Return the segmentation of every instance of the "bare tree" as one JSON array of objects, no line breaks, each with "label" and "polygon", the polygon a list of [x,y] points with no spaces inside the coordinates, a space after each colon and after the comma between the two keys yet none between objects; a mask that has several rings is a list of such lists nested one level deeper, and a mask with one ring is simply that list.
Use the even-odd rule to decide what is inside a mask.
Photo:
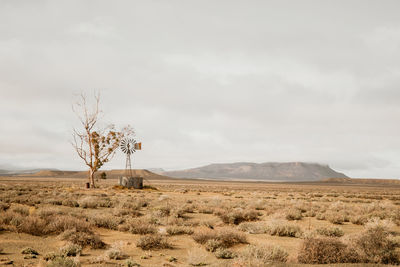
[{"label": "bare tree", "polygon": [[82,159],[89,168],[88,176],[91,189],[95,187],[94,178],[94,174],[107,162],[112,159],[119,145],[121,139],[128,135],[133,134],[133,130],[130,126],[124,127],[121,131],[117,131],[114,125],[111,124],[99,129],[99,120],[102,113],[99,108],[100,96],[97,92],[94,97],[96,103],[89,109],[86,96],[82,93],[80,96],[78,101],[72,105],[72,109],[79,119],[84,129],[81,132],[74,128],[72,145],[80,158]]}]

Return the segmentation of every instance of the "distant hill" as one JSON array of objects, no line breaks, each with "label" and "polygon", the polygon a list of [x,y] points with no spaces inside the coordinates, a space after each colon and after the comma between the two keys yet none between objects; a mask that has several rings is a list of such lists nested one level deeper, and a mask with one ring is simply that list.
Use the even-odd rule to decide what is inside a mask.
[{"label": "distant hill", "polygon": [[264,163],[253,163],[241,162],[239,163],[213,164],[201,167],[178,171],[170,171],[161,173],[161,174],[177,178],[208,178],[225,180],[234,179],[268,181],[318,181],[327,178],[348,178],[345,174],[337,172],[332,169],[327,165],[323,165],[315,163],[294,162],[282,163],[276,163],[272,162]]},{"label": "distant hill", "polygon": [[[89,175],[87,171],[70,171],[48,170],[41,170],[37,172],[30,174],[23,174],[18,176],[35,177],[44,177],[65,178],[85,178]],[[140,176],[146,179],[166,179],[170,178],[152,172],[144,169],[135,169],[131,171],[133,176]],[[101,173],[105,172],[107,179],[116,179],[121,176],[125,176],[125,170],[103,170],[105,171],[100,170],[94,175],[100,177]]]},{"label": "distant hill", "polygon": [[161,174],[162,173],[166,171],[162,168],[148,168],[147,170],[157,174]]},{"label": "distant hill", "polygon": [[55,169],[0,169],[0,176],[8,176],[23,175],[27,175],[32,174],[43,171],[43,172],[50,171],[58,171]]}]

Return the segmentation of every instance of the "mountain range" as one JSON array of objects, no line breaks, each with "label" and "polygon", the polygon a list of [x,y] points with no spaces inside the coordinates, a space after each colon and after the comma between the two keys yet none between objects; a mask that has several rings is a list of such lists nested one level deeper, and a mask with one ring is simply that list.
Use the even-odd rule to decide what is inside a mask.
[{"label": "mountain range", "polygon": [[195,178],[231,180],[248,180],[271,181],[316,181],[328,178],[348,178],[344,173],[337,172],[329,167],[330,166],[316,163],[294,162],[281,163],[271,162],[261,163],[239,162],[237,163],[229,163],[211,164],[206,166],[178,171],[168,171],[160,173],[160,174],[176,178]]}]

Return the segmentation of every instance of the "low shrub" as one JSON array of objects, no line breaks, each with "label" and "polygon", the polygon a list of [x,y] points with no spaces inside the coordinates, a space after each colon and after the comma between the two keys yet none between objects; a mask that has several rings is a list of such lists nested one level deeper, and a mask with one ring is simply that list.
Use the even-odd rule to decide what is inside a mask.
[{"label": "low shrub", "polygon": [[66,257],[58,256],[55,257],[55,258],[51,260],[49,264],[45,265],[48,267],[79,267],[81,266],[79,262],[75,259]]},{"label": "low shrub", "polygon": [[260,223],[244,222],[246,223],[241,223],[238,227],[239,230],[245,232],[252,234],[261,234],[266,233],[266,226],[264,223]]},{"label": "low shrub", "polygon": [[203,229],[194,233],[192,236],[196,242],[206,246],[207,250],[214,251],[218,248],[228,248],[236,244],[246,244],[247,242],[246,236],[240,232],[228,229],[211,230],[207,229]]},{"label": "low shrub", "polygon": [[108,259],[121,260],[125,259],[129,256],[127,254],[123,252],[118,248],[110,248],[110,249],[106,251],[106,254]]},{"label": "low shrub", "polygon": [[241,222],[258,220],[258,216],[259,216],[258,212],[254,210],[245,211],[241,210],[233,210],[235,211],[219,212],[217,214],[225,224],[233,224],[237,225],[241,223]]},{"label": "low shrub", "polygon": [[153,234],[157,232],[157,229],[154,224],[153,224],[148,220],[140,218],[135,218],[126,222],[125,226],[127,230],[133,234],[138,234],[142,235],[149,234]]},{"label": "low shrub", "polygon": [[153,235],[147,235],[143,236],[137,241],[136,246],[144,250],[157,249],[167,249],[172,248],[172,246],[168,241],[166,237],[159,234],[155,234]]},{"label": "low shrub", "polygon": [[79,200],[78,201],[79,207],[85,208],[89,208],[94,209],[98,207],[98,202],[100,201],[96,198],[91,196],[88,196],[83,198]]},{"label": "low shrub", "polygon": [[266,228],[266,233],[270,234],[271,235],[281,236],[294,237],[299,237],[301,236],[303,232],[299,226],[282,221],[277,221],[270,223]]},{"label": "low shrub", "polygon": [[38,236],[42,236],[47,234],[48,233],[46,221],[36,216],[28,216],[23,219],[23,220],[21,224],[17,226],[17,232],[30,234],[31,235]]},{"label": "low shrub", "polygon": [[350,218],[350,222],[357,225],[363,225],[368,222],[368,217],[364,215],[355,215]]},{"label": "low shrub", "polygon": [[66,200],[62,200],[61,204],[64,206],[73,207],[79,207],[79,203],[75,200],[69,199],[64,199]]},{"label": "low shrub", "polygon": [[362,262],[376,263],[391,264],[400,264],[400,254],[396,251],[397,243],[392,237],[391,232],[394,226],[394,224],[386,220],[382,221],[376,219],[366,224],[365,230],[354,238],[351,243],[352,246],[359,251],[359,257]]},{"label": "low shrub", "polygon": [[302,246],[298,254],[298,260],[300,263],[315,264],[329,264],[346,262],[347,248],[345,244],[336,238],[322,237],[324,238],[307,238],[303,240]]},{"label": "low shrub", "polygon": [[117,230],[118,226],[123,222],[123,219],[109,214],[99,214],[89,217],[89,222],[90,222],[96,226],[99,227],[113,230]]},{"label": "low shrub", "polygon": [[289,209],[286,213],[285,218],[288,220],[301,220],[303,216],[302,215],[301,211],[300,210],[296,208],[291,208],[293,209]]},{"label": "low shrub", "polygon": [[234,263],[235,266],[265,266],[272,263],[286,262],[288,257],[288,253],[280,247],[274,246],[270,246],[266,245],[262,246],[248,245],[243,251],[243,252],[239,254],[238,259]]},{"label": "low shrub", "polygon": [[35,214],[41,218],[47,220],[45,221],[49,221],[53,218],[50,217],[53,217],[57,215],[62,215],[66,213],[62,211],[57,208],[53,207],[45,207],[37,210]]},{"label": "low shrub", "polygon": [[337,227],[333,227],[329,228],[325,227],[321,227],[321,228],[316,229],[316,231],[318,234],[330,237],[342,237],[344,234],[343,230]]},{"label": "low shrub", "polygon": [[236,253],[235,253],[230,250],[223,248],[218,248],[214,253],[215,256],[220,259],[231,259],[235,257],[236,257]]},{"label": "low shrub", "polygon": [[91,225],[83,219],[79,219],[74,217],[63,215],[59,215],[61,216],[56,216],[52,218],[51,219],[47,226],[47,232],[52,233],[58,234],[63,232],[67,230],[74,229],[79,232],[91,232]]},{"label": "low shrub", "polygon": [[23,249],[22,248],[21,254],[28,254],[35,255],[39,255],[39,253],[34,249],[30,247],[28,247]]},{"label": "low shrub", "polygon": [[325,219],[334,224],[342,224],[347,220],[348,220],[343,212],[341,212],[329,211],[325,213]]},{"label": "low shrub", "polygon": [[166,228],[166,232],[170,235],[181,235],[186,234],[190,235],[194,233],[193,232],[192,228],[184,226],[171,225],[173,226],[169,226]]},{"label": "low shrub", "polygon": [[64,240],[69,241],[82,247],[90,246],[91,248],[98,249],[104,248],[107,246],[106,245],[97,235],[90,231],[88,232],[82,232],[78,231],[75,229],[70,229],[68,230],[67,230],[61,234],[61,239]]},{"label": "low shrub", "polygon": [[69,256],[75,256],[80,255],[82,251],[82,247],[81,246],[76,244],[71,243],[64,246],[65,247],[60,248],[60,254],[66,257]]}]

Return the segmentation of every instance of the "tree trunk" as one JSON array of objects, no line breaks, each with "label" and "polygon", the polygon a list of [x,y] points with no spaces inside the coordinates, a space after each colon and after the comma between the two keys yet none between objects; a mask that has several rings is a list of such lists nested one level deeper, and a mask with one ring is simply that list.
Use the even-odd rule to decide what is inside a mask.
[{"label": "tree trunk", "polygon": [[89,169],[89,180],[90,186],[91,188],[95,188],[94,177],[95,172],[91,169]]}]

